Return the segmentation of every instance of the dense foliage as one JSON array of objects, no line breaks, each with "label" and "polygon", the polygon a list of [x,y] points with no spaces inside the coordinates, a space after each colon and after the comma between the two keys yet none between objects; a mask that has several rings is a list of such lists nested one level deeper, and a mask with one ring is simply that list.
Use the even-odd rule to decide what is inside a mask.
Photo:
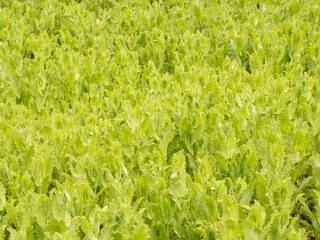
[{"label": "dense foliage", "polygon": [[0,239],[261,239],[320,239],[320,1],[310,0],[221,0],[213,1],[189,0],[147,1],[101,0],[7,0],[0,3]]}]

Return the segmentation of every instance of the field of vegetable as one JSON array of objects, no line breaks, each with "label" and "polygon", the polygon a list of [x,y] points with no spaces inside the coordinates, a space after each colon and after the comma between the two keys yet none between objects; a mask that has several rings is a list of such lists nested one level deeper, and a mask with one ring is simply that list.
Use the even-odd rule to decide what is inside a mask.
[{"label": "field of vegetable", "polygon": [[320,0],[139,0],[2,0],[0,4],[0,239],[8,240],[39,239],[90,239],[131,239],[135,240],[154,239],[271,239],[320,239]]}]

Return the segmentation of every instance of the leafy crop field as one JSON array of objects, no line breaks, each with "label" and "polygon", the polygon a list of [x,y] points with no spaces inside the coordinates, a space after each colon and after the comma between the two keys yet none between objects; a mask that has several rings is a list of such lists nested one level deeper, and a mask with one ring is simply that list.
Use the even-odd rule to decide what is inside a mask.
[{"label": "leafy crop field", "polygon": [[100,239],[253,239],[320,239],[320,0],[310,0],[202,0],[143,0],[139,1],[113,0],[1,0],[0,5],[0,239],[8,240],[39,239]]}]

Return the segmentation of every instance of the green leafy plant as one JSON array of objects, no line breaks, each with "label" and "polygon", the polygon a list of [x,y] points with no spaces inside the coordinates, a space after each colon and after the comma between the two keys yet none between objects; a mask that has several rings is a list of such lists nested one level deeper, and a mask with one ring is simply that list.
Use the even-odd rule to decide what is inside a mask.
[{"label": "green leafy plant", "polygon": [[166,1],[62,0],[0,1],[0,239],[250,239],[320,239],[320,82],[319,1],[304,0],[272,1],[252,0],[189,1],[173,0]]}]

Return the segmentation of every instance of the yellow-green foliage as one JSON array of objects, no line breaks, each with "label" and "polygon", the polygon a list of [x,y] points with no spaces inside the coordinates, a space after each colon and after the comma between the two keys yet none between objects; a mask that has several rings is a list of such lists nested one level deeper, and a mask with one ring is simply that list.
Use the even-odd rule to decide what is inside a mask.
[{"label": "yellow-green foliage", "polygon": [[138,0],[0,0],[0,239],[196,239],[320,239],[320,13],[319,0],[192,0]]}]

